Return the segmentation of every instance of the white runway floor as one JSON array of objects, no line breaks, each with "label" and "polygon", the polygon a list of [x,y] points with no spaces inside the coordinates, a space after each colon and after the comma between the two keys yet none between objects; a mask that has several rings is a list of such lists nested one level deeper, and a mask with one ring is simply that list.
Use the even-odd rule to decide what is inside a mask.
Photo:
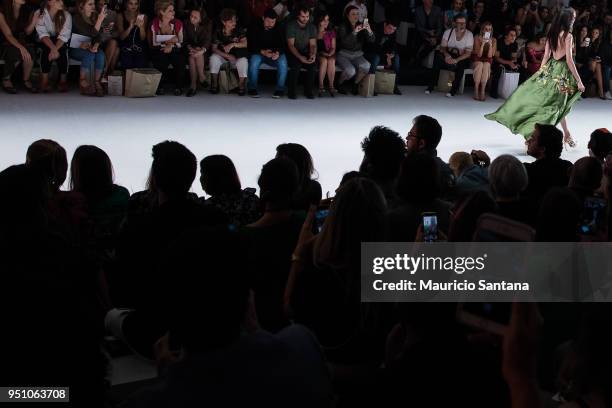
[{"label": "white runway floor", "polygon": [[[81,97],[74,88],[69,94],[30,95],[23,92],[15,96],[0,94],[0,169],[24,161],[27,147],[35,139],[48,138],[56,140],[66,148],[70,158],[77,145],[94,144],[105,150],[113,162],[117,183],[125,186],[132,192],[143,189],[151,162],[151,145],[164,140],[175,140],[184,144],[194,152],[199,160],[206,155],[223,153],[231,157],[238,169],[244,187],[255,186],[261,166],[275,155],[275,145],[286,142],[301,143],[309,149],[314,158],[324,192],[334,190],[344,172],[357,169],[362,157],[360,142],[372,126],[381,124],[392,128],[404,136],[409,131],[414,115],[425,114],[437,117],[443,128],[443,138],[438,150],[441,157],[446,160],[455,151],[485,150],[493,157],[503,153],[513,154],[523,161],[528,161],[521,136],[514,135],[498,124],[484,119],[482,115],[496,110],[503,100],[473,101],[470,88],[461,96],[446,98],[440,93],[424,96],[422,87],[403,87],[404,96],[380,96],[373,98],[342,96],[292,101],[285,98],[277,100],[271,98],[271,90],[265,89],[258,100],[234,95],[210,95],[203,91],[193,98],[167,96],[144,99],[131,99],[123,97]],[[588,154],[587,145],[589,133],[600,126],[612,129],[612,102],[591,98],[579,102],[567,119],[578,147],[563,153],[564,158],[573,161]],[[192,190],[201,195],[202,191],[197,178]]]}]

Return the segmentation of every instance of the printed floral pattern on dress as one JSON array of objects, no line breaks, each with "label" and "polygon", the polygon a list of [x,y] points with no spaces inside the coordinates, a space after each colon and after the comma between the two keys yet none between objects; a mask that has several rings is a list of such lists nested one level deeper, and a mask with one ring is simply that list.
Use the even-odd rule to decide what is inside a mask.
[{"label": "printed floral pattern on dress", "polygon": [[577,86],[572,83],[571,79],[568,75],[552,74],[552,65],[547,64],[542,66],[538,74],[536,81],[546,86],[549,82],[553,82],[555,86],[556,86],[560,93],[568,95],[572,95],[577,92]]}]

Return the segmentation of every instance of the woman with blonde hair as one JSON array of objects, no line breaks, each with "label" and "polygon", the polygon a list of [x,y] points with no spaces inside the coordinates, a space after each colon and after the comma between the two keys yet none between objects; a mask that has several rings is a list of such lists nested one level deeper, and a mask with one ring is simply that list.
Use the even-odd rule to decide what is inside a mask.
[{"label": "woman with blonde hair", "polygon": [[174,67],[175,83],[174,95],[179,96],[183,93],[182,89],[184,81],[186,61],[184,52],[182,52],[183,34],[183,24],[180,20],[175,18],[174,2],[170,0],[157,0],[155,3],[155,10],[156,16],[152,21],[149,33],[149,41],[151,48],[151,56],[154,67],[162,73],[162,81],[158,87],[157,94],[164,95],[164,84],[167,80],[169,67],[170,63]]},{"label": "woman with blonde hair", "polygon": [[67,77],[69,65],[68,64],[68,46],[72,30],[72,17],[69,12],[65,10],[65,6],[62,0],[47,0],[42,13],[37,22],[36,29],[40,43],[42,53],[40,62],[41,66],[41,83],[40,87],[43,92],[49,92],[49,74],[53,61],[57,62],[60,78],[57,86],[60,92],[65,92],[68,90]]},{"label": "woman with blonde hair", "polygon": [[497,45],[496,40],[493,36],[493,27],[491,22],[487,21],[481,25],[480,32],[474,39],[474,46],[472,55],[473,65],[473,75],[475,87],[473,100],[482,101],[486,100],[485,91],[486,85],[490,76],[491,70],[491,64],[496,51]]}]

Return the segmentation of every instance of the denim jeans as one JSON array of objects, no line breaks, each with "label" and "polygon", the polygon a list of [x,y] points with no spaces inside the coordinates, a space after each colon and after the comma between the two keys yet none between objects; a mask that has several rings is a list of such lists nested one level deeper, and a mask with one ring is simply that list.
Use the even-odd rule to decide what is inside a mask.
[{"label": "denim jeans", "polygon": [[[370,70],[370,74],[375,74],[378,66],[381,60],[381,55],[375,53],[366,54],[366,59],[371,63]],[[392,69],[396,74],[395,85],[397,87],[400,73],[400,59],[399,55],[395,54],[395,55],[392,59]],[[386,60],[386,55],[384,57]]]},{"label": "denim jeans", "polygon": [[81,62],[81,71],[90,71],[92,65],[94,65],[96,71],[101,71],[104,69],[105,61],[105,56],[104,51],[100,48],[96,54],[88,50],[83,49],[79,48],[70,48],[70,57]]},{"label": "denim jeans", "polygon": [[288,70],[288,63],[285,54],[280,54],[279,58],[276,61],[258,54],[252,54],[249,61],[248,76],[248,90],[256,90],[258,83],[258,77],[260,65],[263,63],[277,68],[277,74],[276,91],[284,91]]},{"label": "denim jeans", "polygon": [[609,83],[612,76],[612,65],[603,65],[602,63],[602,70],[604,85],[603,83],[604,92],[606,92],[610,91]]}]

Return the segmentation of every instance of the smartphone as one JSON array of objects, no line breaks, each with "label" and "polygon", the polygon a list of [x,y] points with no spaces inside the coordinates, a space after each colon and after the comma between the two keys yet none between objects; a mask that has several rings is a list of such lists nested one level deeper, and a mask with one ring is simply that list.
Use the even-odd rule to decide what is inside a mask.
[{"label": "smartphone", "polygon": [[510,322],[511,310],[511,303],[459,303],[457,309],[457,321],[467,326],[490,333],[502,336],[504,335]]},{"label": "smartphone", "polygon": [[137,21],[144,21],[144,19],[145,15],[143,14],[139,14],[137,17]]},{"label": "smartphone", "polygon": [[329,214],[329,209],[320,209],[316,211],[315,215],[314,224],[314,228],[317,233],[321,231],[326,218]]},{"label": "smartphone", "polygon": [[365,18],[363,22],[363,24],[364,26],[368,24],[368,18]]},{"label": "smartphone", "polygon": [[491,32],[485,32],[484,34],[484,38],[485,40],[489,40],[491,37]]},{"label": "smartphone", "polygon": [[603,231],[606,227],[607,222],[606,217],[607,202],[604,198],[591,196],[593,197],[586,197],[584,201],[583,211],[581,215],[579,226],[579,233],[585,235],[595,235],[599,232]]},{"label": "smartphone", "polygon": [[422,214],[423,234],[423,238],[425,242],[432,242],[437,241],[438,237],[438,227],[437,214],[434,212],[426,212]]}]

